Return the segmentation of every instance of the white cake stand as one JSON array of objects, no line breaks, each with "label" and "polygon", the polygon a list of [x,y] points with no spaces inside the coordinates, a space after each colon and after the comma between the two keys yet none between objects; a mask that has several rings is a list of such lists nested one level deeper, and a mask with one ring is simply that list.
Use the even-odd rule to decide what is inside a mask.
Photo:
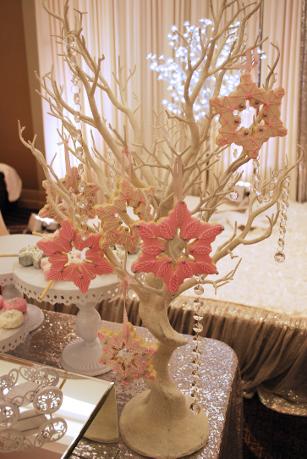
[{"label": "white cake stand", "polygon": [[[0,236],[0,253],[10,254],[14,254],[19,252],[23,248],[28,245],[35,245],[40,238],[36,236],[32,235],[17,234],[15,235],[8,235]],[[16,257],[4,257],[0,259],[0,287],[4,287],[14,283],[13,275],[13,268],[16,262]]]},{"label": "white cake stand", "polygon": [[[109,371],[109,368],[99,363],[102,352],[102,347],[97,335],[101,322],[100,316],[96,309],[96,305],[105,298],[109,299],[116,296],[118,292],[118,280],[117,276],[112,274],[97,277],[91,282],[89,290],[86,294],[82,294],[78,288],[71,282],[56,282],[52,288],[50,288],[44,298],[44,300],[52,304],[63,303],[68,305],[75,304],[79,310],[76,322],[76,333],[79,338],[66,346],[62,354],[62,365],[67,371],[72,371],[91,376],[99,375]],[[14,267],[14,283],[18,290],[28,297],[40,301],[40,295],[47,284],[42,271],[31,267],[25,268],[16,263]]]}]

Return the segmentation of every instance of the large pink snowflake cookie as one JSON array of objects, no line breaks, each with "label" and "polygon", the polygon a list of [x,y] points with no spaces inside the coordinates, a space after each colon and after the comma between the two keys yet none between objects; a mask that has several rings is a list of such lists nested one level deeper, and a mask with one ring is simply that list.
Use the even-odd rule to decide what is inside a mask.
[{"label": "large pink snowflake cookie", "polygon": [[[233,143],[239,146],[242,146],[244,151],[252,158],[257,158],[260,149],[263,143],[267,141],[270,137],[283,136],[287,135],[287,130],[284,126],[280,118],[280,107],[282,98],[284,94],[283,88],[278,88],[274,90],[266,90],[257,86],[252,80],[250,73],[243,73],[239,84],[235,91],[224,97],[216,97],[211,99],[210,103],[214,114],[220,114],[219,120],[221,125],[216,141],[219,146],[229,145]],[[248,127],[241,126],[242,111],[247,108],[247,104],[255,109],[255,117],[253,123]]]},{"label": "large pink snowflake cookie", "polygon": [[157,222],[141,222],[139,225],[139,233],[143,242],[141,255],[131,268],[135,272],[153,273],[157,277],[163,280],[169,292],[175,293],[186,278],[190,278],[195,275],[208,274],[215,274],[217,270],[209,255],[211,251],[211,244],[219,233],[223,230],[223,226],[209,224],[192,217],[184,202],[178,202],[175,208],[170,212],[168,216],[161,219]]},{"label": "large pink snowflake cookie", "polygon": [[112,273],[112,268],[105,256],[104,252],[100,247],[100,234],[91,235],[85,238],[73,227],[69,220],[62,222],[61,228],[51,237],[48,237],[39,241],[37,245],[44,253],[47,258],[42,264],[42,268],[45,273],[45,277],[49,280],[58,281],[71,281],[85,294],[88,290],[90,282],[98,275],[107,274]]}]

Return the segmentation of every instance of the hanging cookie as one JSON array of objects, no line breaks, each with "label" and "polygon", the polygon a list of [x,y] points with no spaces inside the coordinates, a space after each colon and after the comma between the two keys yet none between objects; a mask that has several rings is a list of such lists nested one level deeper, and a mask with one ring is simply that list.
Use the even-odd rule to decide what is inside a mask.
[{"label": "hanging cookie", "polygon": [[[283,88],[278,88],[274,90],[268,90],[258,87],[252,79],[250,72],[246,72],[241,75],[240,83],[235,91],[224,97],[218,97],[210,99],[210,103],[213,113],[219,115],[220,128],[216,141],[217,145],[222,146],[231,145],[232,143],[243,147],[243,151],[252,158],[256,158],[261,147],[270,137],[285,136],[287,132],[280,118],[280,107],[282,98],[284,94]],[[253,107],[255,110],[254,120],[249,127],[242,126],[242,112],[249,107]]]}]

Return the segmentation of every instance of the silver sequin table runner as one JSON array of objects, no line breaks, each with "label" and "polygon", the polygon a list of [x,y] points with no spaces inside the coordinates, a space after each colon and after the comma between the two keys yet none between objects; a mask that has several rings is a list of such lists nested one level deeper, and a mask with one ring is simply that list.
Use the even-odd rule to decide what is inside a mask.
[{"label": "silver sequin table runner", "polygon": [[[207,445],[200,451],[188,457],[197,459],[238,459],[242,457],[241,451],[242,437],[242,419],[241,386],[237,359],[231,348],[219,341],[205,338],[201,340],[202,358],[201,374],[202,378],[201,405],[208,411],[209,419],[209,439]],[[47,365],[60,367],[60,358],[63,347],[76,338],[74,331],[75,316],[47,311],[45,311],[45,321],[42,326],[28,337],[25,343],[16,348],[13,354],[19,357]],[[90,459],[114,458],[118,459],[129,457],[137,458],[141,457],[127,448],[121,440],[116,444],[103,444],[82,439],[74,450],[71,459],[85,458]],[[189,336],[189,343],[181,348],[176,350],[171,361],[171,371],[173,376],[182,392],[189,394],[191,385],[192,371],[191,357],[192,353],[192,340]],[[125,388],[117,387],[117,399],[119,412],[130,398],[138,392],[144,389],[144,383],[138,382]],[[115,375],[110,372],[101,377],[106,380],[113,380]],[[120,325],[110,322],[104,322],[104,326],[115,328]],[[140,327],[139,332],[149,336],[148,331]]]}]

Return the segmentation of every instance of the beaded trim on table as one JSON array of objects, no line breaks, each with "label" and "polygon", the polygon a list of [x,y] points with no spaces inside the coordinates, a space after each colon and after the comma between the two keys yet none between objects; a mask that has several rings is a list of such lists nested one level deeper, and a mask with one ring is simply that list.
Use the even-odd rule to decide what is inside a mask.
[{"label": "beaded trim on table", "polygon": [[[59,303],[67,305],[76,304],[98,303],[105,299],[114,299],[119,293],[119,288],[117,283],[116,283],[103,287],[92,289],[90,288],[86,294],[81,294],[80,291],[72,292],[68,293],[54,288],[50,289],[44,297],[44,301],[45,301],[51,304],[55,304]],[[43,288],[38,288],[25,283],[16,278],[14,279],[15,287],[27,297],[41,302],[40,294],[41,295]]]}]

